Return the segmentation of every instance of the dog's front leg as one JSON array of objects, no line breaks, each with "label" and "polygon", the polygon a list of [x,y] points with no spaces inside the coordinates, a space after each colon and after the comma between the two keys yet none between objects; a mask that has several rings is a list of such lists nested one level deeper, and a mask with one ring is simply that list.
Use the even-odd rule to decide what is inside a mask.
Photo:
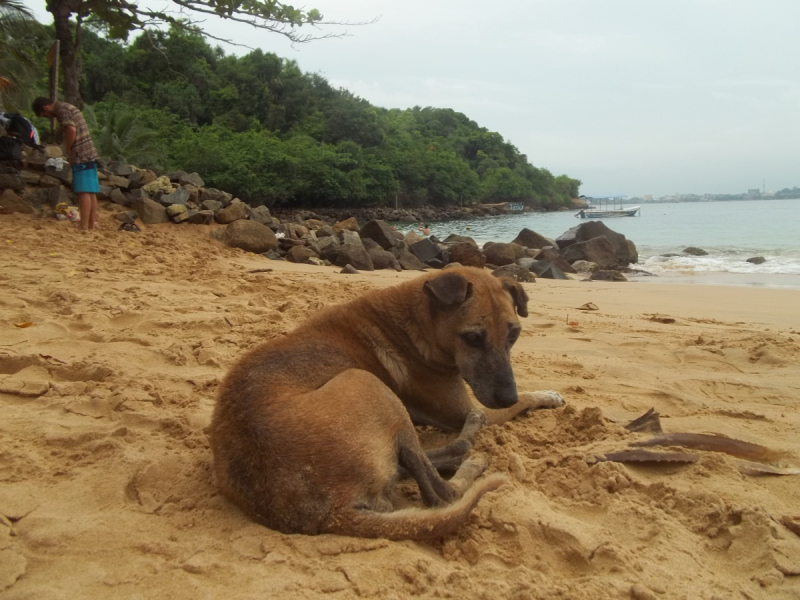
[{"label": "dog's front leg", "polygon": [[547,390],[549,391],[523,392],[518,394],[518,402],[514,405],[508,408],[502,409],[482,409],[485,415],[489,424],[493,425],[498,424],[502,424],[520,415],[533,410],[548,408],[557,408],[565,405],[565,399],[557,391]]}]

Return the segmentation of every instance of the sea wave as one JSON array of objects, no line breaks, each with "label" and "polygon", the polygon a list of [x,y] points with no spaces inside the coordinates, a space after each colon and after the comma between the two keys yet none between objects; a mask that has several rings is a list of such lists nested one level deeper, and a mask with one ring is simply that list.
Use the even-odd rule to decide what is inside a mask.
[{"label": "sea wave", "polygon": [[[710,251],[708,256],[694,256],[682,255],[674,256],[658,254],[649,256],[641,256],[640,263],[644,269],[656,274],[663,273],[708,273],[712,272],[754,274],[779,274],[800,275],[800,254],[794,251],[786,252],[775,251],[771,252],[757,253],[726,250],[715,252]],[[746,259],[760,255],[766,260],[761,264],[749,263]]]}]

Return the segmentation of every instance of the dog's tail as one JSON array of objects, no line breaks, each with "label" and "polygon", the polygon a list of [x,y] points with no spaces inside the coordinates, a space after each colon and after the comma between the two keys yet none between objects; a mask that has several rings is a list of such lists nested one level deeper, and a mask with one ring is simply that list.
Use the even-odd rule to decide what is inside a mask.
[{"label": "dog's tail", "polygon": [[384,513],[357,509],[345,518],[348,523],[341,523],[341,533],[361,537],[401,540],[405,539],[418,540],[437,538],[453,531],[466,521],[470,513],[485,493],[496,489],[508,481],[508,476],[501,474],[494,474],[475,482],[460,499],[449,505],[436,508],[412,508]]}]

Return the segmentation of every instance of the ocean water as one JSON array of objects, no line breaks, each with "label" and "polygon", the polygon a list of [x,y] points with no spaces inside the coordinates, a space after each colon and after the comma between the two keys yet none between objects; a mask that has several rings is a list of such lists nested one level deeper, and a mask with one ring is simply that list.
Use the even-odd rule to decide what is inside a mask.
[{"label": "ocean water", "polygon": [[[639,253],[639,268],[668,279],[694,276],[699,282],[800,287],[800,200],[761,200],[750,201],[647,204],[641,205],[641,216],[601,219],[606,225],[634,242]],[[554,213],[527,213],[462,221],[431,222],[431,233],[442,239],[453,233],[472,236],[479,244],[489,241],[510,242],[524,228],[529,228],[547,237],[556,238],[570,228],[586,221],[574,217],[574,211]],[[698,257],[685,256],[665,257],[664,254],[679,254],[688,246],[698,247],[708,252],[708,256]],[[745,259],[762,255],[767,261],[760,265],[749,263]],[[403,230],[411,228],[411,224],[404,224]]]}]

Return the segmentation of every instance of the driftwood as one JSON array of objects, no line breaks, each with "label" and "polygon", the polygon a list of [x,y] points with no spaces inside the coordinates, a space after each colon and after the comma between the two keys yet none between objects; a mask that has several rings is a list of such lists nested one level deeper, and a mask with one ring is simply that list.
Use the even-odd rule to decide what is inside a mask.
[{"label": "driftwood", "polygon": [[674,452],[657,452],[635,449],[637,450],[627,450],[609,453],[596,457],[596,462],[602,462],[606,461],[615,462],[663,463],[667,462],[672,463],[696,463],[699,458],[698,454]]},{"label": "driftwood", "polygon": [[668,433],[654,436],[650,439],[633,442],[632,445],[640,447],[661,446],[665,447],[672,446],[678,446],[695,449],[725,453],[745,460],[763,462],[777,462],[787,458],[786,453],[755,444],[721,436],[705,434],[683,433]]},{"label": "driftwood", "polygon": [[652,408],[640,417],[632,421],[625,426],[625,428],[632,432],[644,432],[661,433],[662,431],[659,413],[653,408]]}]

